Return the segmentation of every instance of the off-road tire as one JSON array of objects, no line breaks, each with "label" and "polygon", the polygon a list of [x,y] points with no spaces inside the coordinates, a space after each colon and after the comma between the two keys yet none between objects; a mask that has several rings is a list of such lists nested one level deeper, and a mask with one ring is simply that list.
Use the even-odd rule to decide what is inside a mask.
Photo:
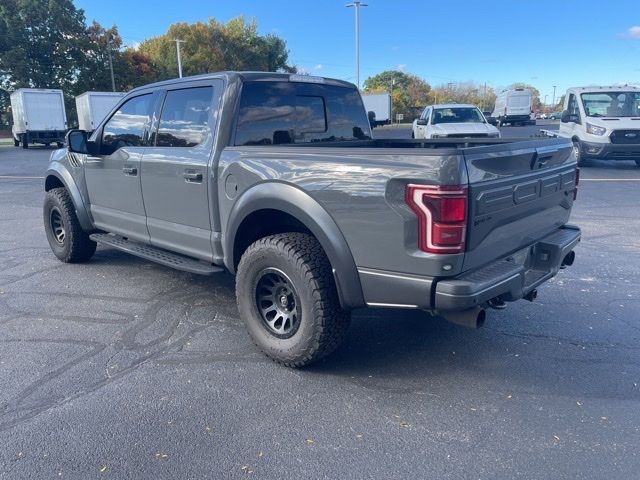
[{"label": "off-road tire", "polygon": [[[43,217],[46,235],[50,246],[55,256],[64,263],[77,263],[89,260],[95,252],[96,248],[96,243],[90,240],[89,236],[82,228],[78,220],[72,200],[68,192],[64,187],[49,190],[46,194],[43,207]],[[56,237],[52,223],[52,212],[57,209],[64,228],[64,239],[60,242]]]},{"label": "off-road tire", "polygon": [[[324,357],[334,351],[344,339],[350,323],[350,313],[341,308],[330,264],[321,246],[312,235],[301,233],[283,233],[262,238],[253,243],[243,254],[237,269],[236,284],[236,293],[239,312],[253,341],[268,357],[285,366],[297,368],[305,366]],[[297,329],[289,338],[278,338],[269,328],[258,308],[257,291],[257,284],[265,269],[276,269],[286,274],[296,292],[299,303],[299,316]]]}]

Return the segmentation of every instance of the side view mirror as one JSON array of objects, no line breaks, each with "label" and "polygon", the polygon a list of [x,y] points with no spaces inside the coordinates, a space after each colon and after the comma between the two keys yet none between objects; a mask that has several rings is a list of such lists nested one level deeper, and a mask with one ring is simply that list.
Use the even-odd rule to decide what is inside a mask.
[{"label": "side view mirror", "polygon": [[579,123],[579,119],[578,115],[574,114],[571,114],[566,110],[562,112],[561,117],[561,122],[566,123],[571,122],[575,123]]},{"label": "side view mirror", "polygon": [[70,152],[82,154],[95,154],[96,147],[95,143],[88,140],[87,136],[87,132],[83,130],[73,129],[67,133],[65,141]]},{"label": "side view mirror", "polygon": [[424,126],[428,125],[428,120],[424,119],[418,119],[416,123],[418,124],[416,125],[420,125]]}]

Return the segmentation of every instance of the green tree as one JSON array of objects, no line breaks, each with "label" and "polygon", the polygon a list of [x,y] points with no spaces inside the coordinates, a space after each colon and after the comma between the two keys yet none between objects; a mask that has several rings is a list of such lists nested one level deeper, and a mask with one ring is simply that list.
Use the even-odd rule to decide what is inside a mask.
[{"label": "green tree", "polygon": [[451,82],[434,88],[433,91],[436,103],[460,103],[476,105],[484,111],[493,110],[496,96],[493,89],[484,85],[480,85],[473,82],[461,82],[457,83]]},{"label": "green tree", "polygon": [[419,110],[432,101],[431,88],[429,84],[415,75],[395,70],[388,70],[368,78],[364,82],[364,91],[372,93],[386,91],[390,92],[393,89],[392,97],[393,101],[393,114],[401,113],[405,115],[405,120],[411,119]]},{"label": "green tree", "polygon": [[78,71],[78,66],[83,64],[86,49],[85,24],[84,11],[76,8],[70,0],[1,0],[0,5],[0,87],[10,90],[22,87],[53,88],[61,88],[67,90],[74,85]]},{"label": "green tree", "polygon": [[287,64],[288,54],[285,41],[274,35],[258,35],[256,20],[247,23],[243,17],[236,17],[225,24],[210,18],[207,22],[185,23],[177,23],[170,26],[167,33],[144,41],[139,47],[139,52],[149,59],[158,80],[178,76],[176,45],[174,40],[179,39],[184,41],[181,45],[183,76],[226,70],[293,71],[295,69]]}]

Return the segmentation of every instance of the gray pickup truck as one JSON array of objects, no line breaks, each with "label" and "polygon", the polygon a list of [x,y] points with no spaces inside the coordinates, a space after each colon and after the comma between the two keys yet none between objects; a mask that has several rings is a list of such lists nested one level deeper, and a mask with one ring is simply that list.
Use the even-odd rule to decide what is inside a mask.
[{"label": "gray pickup truck", "polygon": [[256,345],[273,360],[297,368],[327,355],[339,345],[349,324],[351,310],[368,306],[426,310],[465,326],[478,327],[484,322],[486,308],[505,308],[506,302],[536,298],[537,287],[573,261],[581,230],[567,224],[578,185],[576,164],[570,155],[572,141],[560,139],[512,141],[501,139],[374,140],[359,92],[354,85],[339,80],[286,74],[224,72],[163,82],[134,89],[118,104],[91,136],[77,129],[67,135],[67,148],[53,152],[45,180],[44,223],[48,241],[55,255],[64,262],[88,261],[99,243],[187,272],[208,275],[227,270],[235,275],[239,313]]}]

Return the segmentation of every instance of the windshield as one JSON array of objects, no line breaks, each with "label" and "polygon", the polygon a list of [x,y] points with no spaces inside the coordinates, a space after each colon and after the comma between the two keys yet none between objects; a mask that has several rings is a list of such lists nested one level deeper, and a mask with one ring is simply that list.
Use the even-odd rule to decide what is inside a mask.
[{"label": "windshield", "polygon": [[628,92],[620,91],[618,92],[605,92],[583,93],[581,97],[584,109],[586,115],[592,117],[631,117],[640,116],[640,92]]},{"label": "windshield", "polygon": [[455,123],[485,123],[483,116],[477,108],[462,107],[458,108],[444,108],[434,109],[432,116],[432,124]]}]

